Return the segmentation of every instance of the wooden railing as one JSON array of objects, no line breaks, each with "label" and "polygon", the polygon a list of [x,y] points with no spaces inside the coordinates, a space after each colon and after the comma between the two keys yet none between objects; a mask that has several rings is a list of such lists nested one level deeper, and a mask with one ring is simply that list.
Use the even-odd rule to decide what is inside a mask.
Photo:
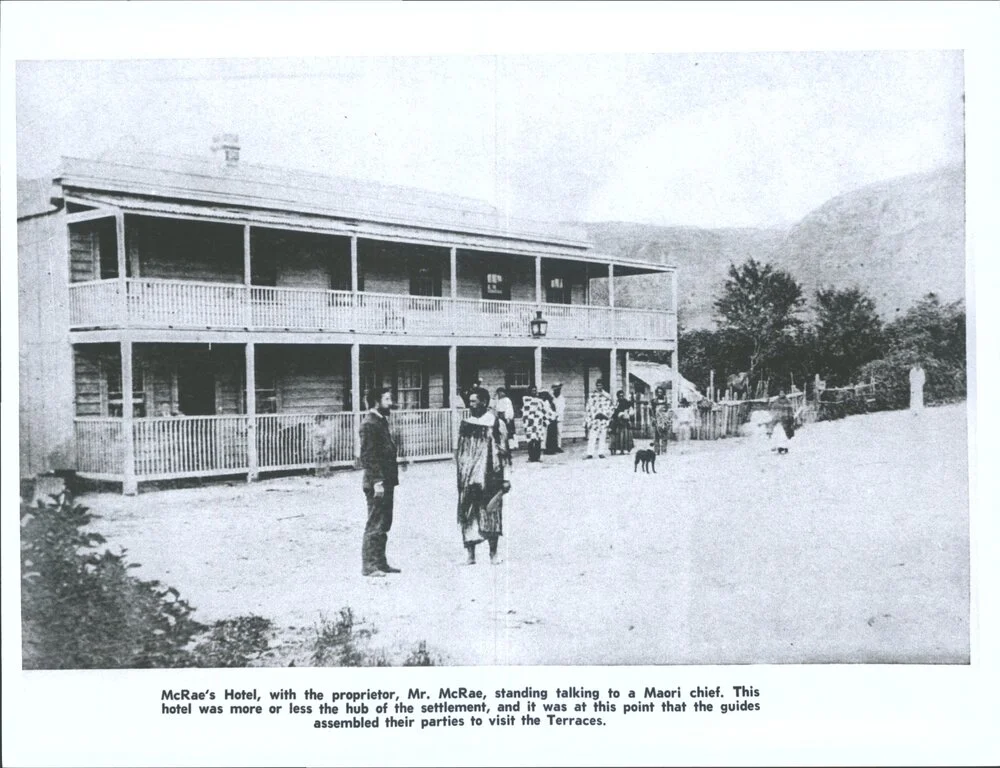
[{"label": "wooden railing", "polygon": [[350,465],[354,460],[354,447],[359,415],[349,412],[328,414],[270,414],[256,416],[258,468],[264,471]]},{"label": "wooden railing", "polygon": [[579,305],[547,304],[543,306],[543,315],[549,322],[547,335],[551,338],[558,339],[577,338],[581,339],[592,338],[612,339],[612,313],[616,311],[609,307],[599,306]]},{"label": "wooden railing", "polygon": [[243,327],[247,326],[245,286],[221,283],[132,278],[127,280],[127,307],[129,323],[140,326],[209,328]]},{"label": "wooden railing", "polygon": [[77,470],[100,479],[115,479],[120,477],[124,471],[122,431],[122,418],[76,418],[74,426],[77,461]]},{"label": "wooden railing", "polygon": [[246,417],[238,415],[227,415],[137,419],[134,423],[136,476],[143,479],[165,479],[189,476],[201,476],[242,472],[247,470],[247,441]]},{"label": "wooden railing", "polygon": [[451,411],[447,409],[396,410],[390,417],[390,427],[397,446],[398,455],[401,460],[439,458],[450,456],[455,449],[455,425]]},{"label": "wooden railing", "polygon": [[352,319],[353,296],[351,292],[308,289],[261,287],[254,286],[250,288],[252,311],[248,326],[263,329],[284,329],[303,328],[345,332],[354,330]]},{"label": "wooden railing", "polygon": [[[109,280],[70,284],[71,327],[80,328],[135,326],[139,327],[326,331],[431,336],[530,338],[529,324],[539,306],[534,303],[394,294],[248,286],[241,284],[128,278],[126,302],[122,300],[119,280]],[[662,341],[676,338],[676,316],[671,312],[588,305],[541,304],[544,319],[548,320],[548,339],[643,340]]]},{"label": "wooden railing", "polygon": [[[138,418],[133,423],[136,480],[143,481],[246,473],[251,471],[248,447],[248,417],[243,415]],[[268,472],[354,465],[361,414],[348,412],[317,414],[260,414],[255,417],[257,471]],[[449,458],[455,449],[458,422],[465,412],[446,409],[397,410],[390,417],[390,426],[397,445],[399,461]],[[122,480],[125,468],[121,418],[88,418],[75,419],[77,469],[82,475],[108,480]]]},{"label": "wooden railing", "polygon": [[71,284],[69,293],[71,325],[77,327],[117,326],[122,324],[125,316],[121,293],[121,283],[117,280],[99,280]]}]

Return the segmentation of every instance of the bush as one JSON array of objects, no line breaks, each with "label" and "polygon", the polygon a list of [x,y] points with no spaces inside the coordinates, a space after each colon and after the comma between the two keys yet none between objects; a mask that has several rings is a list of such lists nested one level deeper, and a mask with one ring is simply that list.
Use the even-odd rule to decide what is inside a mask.
[{"label": "bush", "polygon": [[372,655],[359,645],[367,644],[376,632],[373,628],[357,627],[353,612],[349,607],[341,608],[337,621],[331,622],[326,617],[321,615],[313,645],[312,663],[316,666],[388,666],[383,655]]},{"label": "bush", "polygon": [[144,581],[129,575],[129,570],[138,566],[125,561],[125,549],[119,554],[96,549],[106,541],[100,534],[84,531],[96,517],[87,508],[73,502],[70,494],[65,492],[48,503],[21,504],[22,644],[25,669],[136,668],[186,666],[189,661],[188,645],[207,628],[192,618],[193,608],[171,587],[163,587],[158,581]]},{"label": "bush", "polygon": [[[909,372],[914,361],[906,355],[895,355],[866,364],[861,370],[861,377],[865,380],[873,378],[876,383],[873,410],[895,410],[909,407]],[[956,365],[936,359],[925,359],[921,362],[926,374],[924,393],[926,404],[942,404],[964,400],[967,394],[967,379],[965,365]]]},{"label": "bush", "polygon": [[215,622],[206,636],[193,648],[191,661],[194,666],[218,668],[223,667],[247,667],[253,661],[261,658],[270,648],[270,641],[275,627],[271,620],[255,615],[247,615]]}]

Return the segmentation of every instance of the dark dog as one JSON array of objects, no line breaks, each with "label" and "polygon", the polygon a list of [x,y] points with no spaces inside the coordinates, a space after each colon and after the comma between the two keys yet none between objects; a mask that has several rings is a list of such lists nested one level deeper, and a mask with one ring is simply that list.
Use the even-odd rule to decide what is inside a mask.
[{"label": "dark dog", "polygon": [[640,464],[641,463],[644,472],[649,473],[651,467],[653,473],[656,473],[655,467],[656,457],[656,452],[652,449],[641,449],[636,451],[635,456],[634,472],[637,472]]}]

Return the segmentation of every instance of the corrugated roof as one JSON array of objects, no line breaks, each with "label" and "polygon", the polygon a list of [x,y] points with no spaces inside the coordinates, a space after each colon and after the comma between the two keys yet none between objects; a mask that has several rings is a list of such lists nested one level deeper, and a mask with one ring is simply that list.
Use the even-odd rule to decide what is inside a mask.
[{"label": "corrugated roof", "polygon": [[98,160],[64,157],[60,177],[64,185],[75,188],[114,191],[146,196],[308,213],[333,217],[499,236],[536,242],[551,243],[586,249],[591,245],[584,230],[558,223],[539,222],[508,217],[492,205],[475,199],[287,169],[242,163],[229,168],[217,160],[144,153]]}]

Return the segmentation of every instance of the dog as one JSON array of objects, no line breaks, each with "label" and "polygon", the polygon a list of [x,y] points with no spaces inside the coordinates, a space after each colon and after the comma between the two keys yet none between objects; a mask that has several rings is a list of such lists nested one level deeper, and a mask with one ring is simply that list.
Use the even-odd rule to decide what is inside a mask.
[{"label": "dog", "polygon": [[649,473],[651,468],[653,473],[656,473],[655,465],[656,459],[656,452],[651,448],[637,450],[635,454],[634,472],[637,472],[641,462],[644,473]]}]

